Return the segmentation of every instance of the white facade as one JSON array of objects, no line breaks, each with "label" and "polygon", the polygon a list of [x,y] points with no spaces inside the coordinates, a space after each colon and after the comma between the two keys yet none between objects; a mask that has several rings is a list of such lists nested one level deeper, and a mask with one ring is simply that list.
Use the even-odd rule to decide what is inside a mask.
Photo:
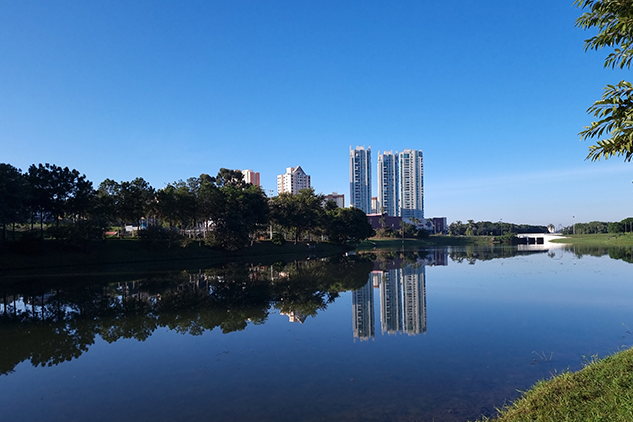
[{"label": "white facade", "polygon": [[399,216],[399,189],[398,152],[384,152],[378,155],[378,206],[377,213],[385,213],[390,216]]},{"label": "white facade", "polygon": [[247,169],[241,171],[244,177],[244,181],[248,183],[250,183],[257,186],[261,186],[260,183],[260,173],[249,169]]},{"label": "white facade", "polygon": [[371,147],[366,148],[357,146],[354,150],[350,146],[350,205],[360,209],[367,214],[371,213]]},{"label": "white facade", "polygon": [[339,194],[336,192],[334,192],[330,194],[325,196],[324,199],[326,201],[332,201],[336,203],[336,204],[339,208],[343,208],[344,206],[344,196],[343,194]]},{"label": "white facade", "polygon": [[293,194],[298,194],[300,190],[309,188],[311,187],[310,180],[310,176],[306,175],[301,166],[291,167],[286,168],[286,173],[277,176],[277,190],[278,194],[286,192]]},{"label": "white facade", "polygon": [[420,220],[424,219],[424,200],[423,177],[423,156],[422,151],[406,149],[399,155],[399,190],[400,195],[399,200],[400,216],[404,219],[416,218]]},{"label": "white facade", "polygon": [[418,150],[406,149],[401,152],[384,152],[378,155],[378,199],[379,213],[385,213],[390,216],[397,216],[407,220],[413,218],[423,221],[424,217],[423,161],[423,152]]}]

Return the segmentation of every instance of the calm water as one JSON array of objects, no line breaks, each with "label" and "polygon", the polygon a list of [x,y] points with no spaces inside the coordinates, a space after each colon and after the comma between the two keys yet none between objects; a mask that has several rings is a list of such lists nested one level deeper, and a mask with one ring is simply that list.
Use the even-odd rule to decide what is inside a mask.
[{"label": "calm water", "polygon": [[439,249],[401,254],[396,252],[266,266],[232,265],[222,268],[144,276],[120,276],[118,281],[87,286],[81,277],[64,278],[59,285],[46,280],[0,294],[0,400],[3,420],[90,421],[175,421],[180,420],[257,421],[464,421],[490,414],[538,380],[565,369],[578,370],[593,355],[603,356],[633,344],[633,271],[631,249],[603,250],[557,249],[529,251],[487,248],[483,249]]}]

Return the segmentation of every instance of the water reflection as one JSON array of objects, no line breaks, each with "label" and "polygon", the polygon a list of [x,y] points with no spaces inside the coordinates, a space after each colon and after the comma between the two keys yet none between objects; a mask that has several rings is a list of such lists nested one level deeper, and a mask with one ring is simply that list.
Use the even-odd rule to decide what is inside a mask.
[{"label": "water reflection", "polygon": [[[211,414],[218,420],[393,420],[462,421],[495,414],[493,410],[551,372],[580,368],[582,356],[605,355],[630,342],[633,291],[628,264],[607,257],[630,260],[631,250],[562,248],[538,251],[496,247],[464,248],[379,252],[325,261],[294,262],[269,266],[239,264],[193,272],[177,272],[90,285],[88,278],[42,288],[26,284],[19,289],[0,290],[0,373],[11,375],[0,377],[0,393],[8,404],[2,413],[7,419],[32,418],[47,412],[47,420],[180,420],[199,420]],[[588,254],[604,257],[578,260]],[[32,369],[30,365],[56,367]]]},{"label": "water reflection", "polygon": [[374,339],[375,332],[374,289],[380,289],[380,321],[382,334],[392,334],[405,333],[409,335],[415,335],[426,332],[427,327],[426,316],[425,264],[405,264],[399,268],[392,268],[385,270],[375,270],[370,274],[368,282],[360,289],[354,291],[352,295],[354,323],[353,334],[355,339],[365,340]]},{"label": "water reflection", "polygon": [[624,246],[616,247],[581,245],[562,245],[565,251],[573,253],[576,257],[581,258],[586,255],[595,257],[608,256],[613,259],[622,260],[629,263],[633,263],[633,248]]},{"label": "water reflection", "polygon": [[77,358],[89,349],[98,335],[109,343],[130,338],[145,342],[160,326],[177,332],[195,335],[218,328],[224,333],[242,330],[249,324],[264,324],[273,308],[295,320],[303,321],[309,316],[314,316],[337,298],[341,292],[362,286],[372,268],[372,262],[365,257],[346,257],[330,261],[309,261],[269,266],[253,266],[231,265],[222,268],[205,270],[195,274],[183,272],[112,284],[67,287],[63,290],[52,287],[45,291],[26,294],[2,292],[0,310],[0,374],[10,373],[20,362],[28,360],[35,366],[50,366]]}]

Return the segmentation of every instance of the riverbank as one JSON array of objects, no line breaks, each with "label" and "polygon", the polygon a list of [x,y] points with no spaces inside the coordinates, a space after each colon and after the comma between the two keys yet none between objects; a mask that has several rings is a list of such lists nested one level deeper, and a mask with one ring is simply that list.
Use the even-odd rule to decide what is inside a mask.
[{"label": "riverbank", "polygon": [[615,234],[611,233],[599,233],[601,234],[571,235],[565,235],[565,238],[551,240],[550,243],[560,243],[577,245],[598,246],[633,246],[633,233],[625,233],[627,234],[619,233]]},{"label": "riverbank", "polygon": [[593,421],[628,422],[633,420],[633,349],[627,349],[601,360],[593,361],[583,369],[575,373],[566,372],[549,380],[538,383],[513,404],[503,409],[499,417],[492,419],[485,418],[480,421],[511,422],[549,422],[553,421],[582,422]]},{"label": "riverbank", "polygon": [[319,257],[332,255],[350,250],[350,247],[323,242],[310,244],[286,242],[282,245],[275,245],[270,242],[256,242],[251,246],[235,251],[220,250],[204,246],[203,242],[193,242],[183,247],[179,246],[153,248],[137,239],[108,239],[92,242],[82,250],[76,250],[54,240],[44,240],[32,249],[16,252],[14,248],[5,243],[0,251],[0,272],[2,278],[44,273],[56,275],[86,271],[94,272],[156,271],[178,269],[185,267],[205,267],[235,261],[273,263],[282,257],[286,260],[303,260],[311,256]]}]

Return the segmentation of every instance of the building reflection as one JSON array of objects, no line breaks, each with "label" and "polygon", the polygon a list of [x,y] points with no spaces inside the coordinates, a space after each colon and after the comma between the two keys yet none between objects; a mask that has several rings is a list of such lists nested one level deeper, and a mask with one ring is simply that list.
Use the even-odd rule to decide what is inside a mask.
[{"label": "building reflection", "polygon": [[354,327],[353,332],[354,339],[367,340],[375,338],[374,289],[379,289],[380,311],[380,324],[382,334],[394,335],[398,334],[417,335],[427,332],[426,288],[425,271],[426,265],[447,265],[448,250],[434,250],[429,256],[419,257],[413,262],[406,262],[401,259],[394,259],[387,262],[377,261],[375,268],[370,274],[366,285],[352,293]]},{"label": "building reflection", "polygon": [[299,311],[292,311],[290,312],[280,312],[280,315],[288,316],[289,320],[290,323],[298,322],[302,324],[304,323],[307,318],[307,315],[305,315]]},{"label": "building reflection", "polygon": [[374,308],[373,281],[372,273],[370,274],[368,282],[363,287],[352,292],[354,322],[353,331],[354,339],[358,338],[361,340],[367,340],[375,337]]}]

